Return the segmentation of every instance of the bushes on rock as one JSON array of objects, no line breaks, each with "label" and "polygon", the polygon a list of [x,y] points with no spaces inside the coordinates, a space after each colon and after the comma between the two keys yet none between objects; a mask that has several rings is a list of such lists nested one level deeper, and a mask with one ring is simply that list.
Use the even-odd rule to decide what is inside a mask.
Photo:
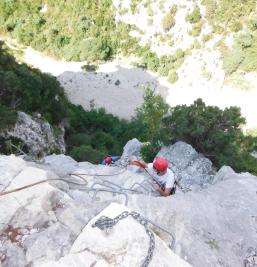
[{"label": "bushes on rock", "polygon": [[199,22],[201,20],[201,16],[200,9],[198,6],[195,6],[191,14],[188,14],[188,16],[186,18],[187,21],[193,24]]},{"label": "bushes on rock", "polygon": [[172,84],[176,82],[178,80],[178,76],[176,72],[172,70],[172,71],[169,72],[168,77],[168,82]]},{"label": "bushes on rock", "polygon": [[169,14],[166,14],[162,20],[162,26],[164,30],[164,31],[168,32],[175,24],[176,22],[174,17],[175,17],[177,10],[177,6],[176,5],[172,6],[172,7],[168,13]]},{"label": "bushes on rock", "polygon": [[189,35],[194,36],[192,37],[196,37],[200,35],[202,28],[202,22],[200,21],[197,23],[193,24],[193,26],[191,30],[189,31]]},{"label": "bushes on rock", "polygon": [[85,64],[87,65],[83,65],[81,68],[86,71],[91,72],[95,72],[98,68],[98,66],[93,64]]},{"label": "bushes on rock", "polygon": [[164,31],[168,32],[175,24],[175,20],[173,16],[171,14],[167,14],[163,19],[162,22],[162,26],[164,30]]},{"label": "bushes on rock", "polygon": [[257,63],[257,34],[253,35],[249,33],[245,33],[247,34],[242,34],[238,36],[235,40],[235,43],[232,49],[228,49],[223,52],[224,60],[224,67],[225,71],[227,74],[231,74],[237,70],[239,69],[247,72],[251,71],[255,71],[257,68],[256,61]]}]

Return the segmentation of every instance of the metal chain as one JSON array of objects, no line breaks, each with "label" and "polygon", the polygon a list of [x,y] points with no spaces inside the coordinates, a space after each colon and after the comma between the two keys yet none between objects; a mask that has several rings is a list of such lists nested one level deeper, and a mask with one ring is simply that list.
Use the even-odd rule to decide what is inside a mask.
[{"label": "metal chain", "polygon": [[154,235],[148,228],[148,221],[138,213],[133,211],[134,212],[132,212],[125,211],[120,214],[114,218],[112,219],[106,216],[101,216],[92,226],[92,227],[96,227],[105,232],[108,233],[113,227],[115,225],[121,220],[126,218],[130,216],[142,225],[145,229],[147,236],[148,234],[149,240],[149,246],[148,250],[147,255],[144,260],[140,267],[148,267],[152,259],[154,250],[155,248],[155,240]]}]

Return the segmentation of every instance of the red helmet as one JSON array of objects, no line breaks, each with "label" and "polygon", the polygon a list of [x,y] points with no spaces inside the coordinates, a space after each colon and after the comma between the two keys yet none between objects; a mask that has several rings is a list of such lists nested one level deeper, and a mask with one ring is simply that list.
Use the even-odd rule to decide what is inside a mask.
[{"label": "red helmet", "polygon": [[167,170],[168,166],[168,161],[165,159],[161,157],[158,157],[154,159],[153,164],[153,168],[157,170],[158,171],[163,172]]},{"label": "red helmet", "polygon": [[110,164],[112,160],[113,159],[109,156],[105,158],[105,160],[106,164]]}]

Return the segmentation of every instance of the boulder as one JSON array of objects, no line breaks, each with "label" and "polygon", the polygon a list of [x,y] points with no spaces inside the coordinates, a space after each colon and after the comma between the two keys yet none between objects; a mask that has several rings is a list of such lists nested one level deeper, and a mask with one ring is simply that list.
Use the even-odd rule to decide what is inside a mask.
[{"label": "boulder", "polygon": [[249,173],[241,173],[239,174],[234,171],[231,167],[227,166],[223,166],[216,174],[213,179],[212,184],[215,184],[221,181],[228,179],[236,179],[241,178],[241,180],[244,176],[246,178],[253,177],[253,178],[257,177]]},{"label": "boulder", "polygon": [[65,153],[64,128],[59,126],[58,132],[60,133],[56,134],[50,124],[45,120],[40,117],[33,117],[33,118],[29,115],[23,112],[18,112],[17,120],[14,128],[5,133],[0,134],[5,138],[10,138],[12,137],[20,139],[26,146],[28,150],[29,154],[33,158],[40,158],[46,155],[54,152]]},{"label": "boulder", "polygon": [[226,179],[230,179],[235,176],[237,176],[237,175],[234,171],[230,166],[223,166],[216,174],[213,179],[212,184],[214,184],[218,182],[222,181]]},{"label": "boulder", "polygon": [[124,146],[123,151],[122,158],[129,158],[133,157],[140,158],[140,151],[143,144],[138,139],[134,138],[132,140],[128,141],[126,145]]},{"label": "boulder", "polygon": [[134,138],[133,139],[127,142],[123,149],[123,153],[120,159],[116,162],[115,162],[114,166],[119,166],[128,167],[126,168],[134,172],[139,172],[140,174],[140,169],[137,167],[132,165],[128,165],[128,161],[131,160],[142,160],[141,154],[140,153],[143,143],[141,143],[138,139]]}]

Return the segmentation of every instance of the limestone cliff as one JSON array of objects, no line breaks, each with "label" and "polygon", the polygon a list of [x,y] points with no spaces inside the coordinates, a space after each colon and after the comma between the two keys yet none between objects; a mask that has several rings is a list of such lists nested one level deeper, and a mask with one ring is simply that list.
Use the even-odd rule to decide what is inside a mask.
[{"label": "limestone cliff", "polygon": [[[174,171],[185,193],[178,189],[175,195],[168,197],[160,197],[147,191],[144,186],[151,179],[140,171],[125,164],[127,158],[136,155],[136,148],[141,146],[134,140],[131,144],[137,146],[133,148],[127,145],[123,156],[116,166],[111,167],[76,161],[65,155],[53,155],[45,157],[41,163],[30,162],[14,156],[0,156],[0,237],[0,267],[48,266],[140,266],[145,258],[149,247],[149,238],[143,226],[131,217],[126,217],[116,223],[107,235],[97,228],[91,227],[101,215],[113,218],[125,211],[135,211],[155,224],[147,223],[147,227],[154,234],[155,246],[152,259],[149,266],[234,266],[256,266],[256,248],[257,212],[256,197],[257,177],[247,173],[237,174],[230,168],[225,166],[215,174],[211,169],[210,163],[196,153],[192,147],[180,142],[162,150],[160,154],[170,155],[170,166]],[[48,181],[4,196],[3,193],[44,179]],[[166,232],[157,227],[162,227]]]}]

